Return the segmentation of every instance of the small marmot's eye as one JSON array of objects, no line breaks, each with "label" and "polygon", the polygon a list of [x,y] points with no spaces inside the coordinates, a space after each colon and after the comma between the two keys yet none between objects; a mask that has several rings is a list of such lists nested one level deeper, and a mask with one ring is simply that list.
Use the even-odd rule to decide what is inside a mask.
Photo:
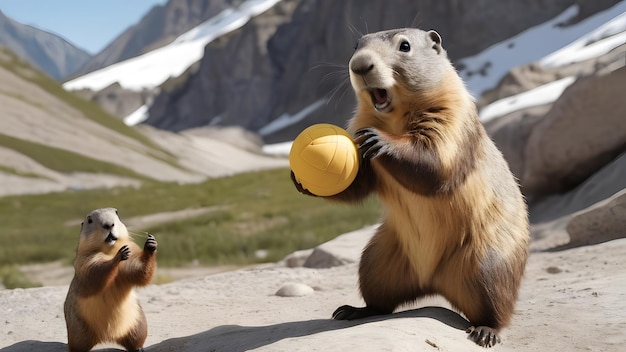
[{"label": "small marmot's eye", "polygon": [[406,41],[402,41],[400,44],[399,50],[403,52],[409,52],[411,48],[409,42],[405,40]]},{"label": "small marmot's eye", "polygon": [[89,221],[86,221],[90,224],[93,222],[91,218],[86,219]]},{"label": "small marmot's eye", "polygon": [[118,210],[115,210],[116,215],[118,215],[119,217]]}]

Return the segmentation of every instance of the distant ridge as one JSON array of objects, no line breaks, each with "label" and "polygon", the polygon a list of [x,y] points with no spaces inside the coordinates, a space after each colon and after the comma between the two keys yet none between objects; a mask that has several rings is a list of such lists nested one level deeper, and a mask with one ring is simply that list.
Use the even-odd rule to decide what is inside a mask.
[{"label": "distant ridge", "polygon": [[72,74],[88,61],[91,56],[85,51],[75,46],[60,36],[15,21],[5,15],[0,10],[0,45],[4,45],[21,58],[27,61],[47,74],[56,80],[60,81]]}]

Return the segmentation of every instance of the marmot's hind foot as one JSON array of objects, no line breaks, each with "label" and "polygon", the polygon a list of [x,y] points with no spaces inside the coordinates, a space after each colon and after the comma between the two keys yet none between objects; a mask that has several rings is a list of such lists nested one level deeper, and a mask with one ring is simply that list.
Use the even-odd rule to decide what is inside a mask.
[{"label": "marmot's hind foot", "polygon": [[501,343],[501,340],[494,329],[484,326],[480,326],[476,327],[472,326],[465,331],[468,333],[468,339],[472,340],[477,344],[482,347],[489,348],[494,346],[498,343]]},{"label": "marmot's hind foot", "polygon": [[354,320],[376,315],[381,315],[386,313],[367,307],[363,307],[359,308],[350,306],[349,305],[345,305],[336,309],[332,316],[333,319],[338,320]]}]

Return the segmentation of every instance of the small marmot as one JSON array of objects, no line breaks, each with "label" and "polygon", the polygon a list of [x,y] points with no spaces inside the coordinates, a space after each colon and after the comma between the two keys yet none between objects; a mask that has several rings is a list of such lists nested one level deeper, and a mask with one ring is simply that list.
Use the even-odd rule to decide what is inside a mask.
[{"label": "small marmot", "polygon": [[75,275],[70,285],[64,307],[68,336],[68,352],[87,352],[98,343],[107,342],[114,342],[124,347],[129,351],[141,351],[147,335],[147,323],[145,315],[133,291],[134,286],[144,286],[150,283],[157,267],[156,258],[157,242],[153,235],[148,234],[143,250],[132,241],[126,228],[119,218],[116,208],[105,208],[95,210],[88,214],[82,224],[74,263]]},{"label": "small marmot", "polygon": [[[487,135],[478,117],[474,101],[450,62],[437,32],[414,29],[397,29],[365,35],[359,41],[349,64],[350,79],[359,103],[354,116],[348,123],[348,131],[353,134],[361,155],[360,169],[354,182],[343,192],[326,198],[348,202],[360,202],[372,192],[377,193],[385,209],[384,220],[362,253],[359,270],[359,287],[367,307],[341,306],[333,313],[333,319],[356,319],[374,315],[392,313],[397,307],[425,296],[441,294],[474,325],[468,329],[468,337],[481,346],[491,347],[501,340],[497,333],[511,321],[528,254],[529,232],[527,209],[518,185],[501,153]],[[300,192],[308,194],[295,180],[292,172],[292,179]]]}]

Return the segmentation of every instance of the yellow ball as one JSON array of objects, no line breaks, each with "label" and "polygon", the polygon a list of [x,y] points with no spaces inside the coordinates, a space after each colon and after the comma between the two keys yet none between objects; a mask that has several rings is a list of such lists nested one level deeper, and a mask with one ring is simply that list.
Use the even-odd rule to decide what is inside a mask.
[{"label": "yellow ball", "polygon": [[294,173],[296,180],[306,189],[317,196],[329,196],[337,194],[346,189],[353,181],[357,175],[359,164],[358,150],[350,135],[343,128],[330,124],[316,124],[305,129],[295,139],[290,150],[289,161],[291,169]]}]

